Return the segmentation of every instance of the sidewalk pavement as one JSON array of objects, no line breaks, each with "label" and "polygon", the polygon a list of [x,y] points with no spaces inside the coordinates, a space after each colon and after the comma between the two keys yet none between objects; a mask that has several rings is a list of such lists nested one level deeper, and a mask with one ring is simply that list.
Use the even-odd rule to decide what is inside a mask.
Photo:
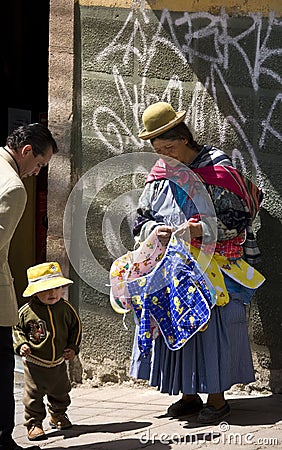
[{"label": "sidewalk pavement", "polygon": [[[227,419],[216,425],[201,425],[196,422],[196,416],[179,420],[166,417],[166,409],[171,403],[176,401],[179,397],[162,394],[153,388],[127,384],[119,385],[106,385],[100,388],[88,387],[84,385],[72,389],[71,394],[72,402],[68,412],[73,424],[71,429],[62,431],[50,430],[47,417],[44,421],[44,428],[46,432],[46,439],[32,443],[26,438],[26,429],[23,425],[24,420],[23,415],[22,395],[23,391],[23,375],[16,373],[15,378],[16,422],[14,438],[18,444],[24,447],[37,443],[42,449],[101,450],[135,450],[139,449],[166,450],[175,450],[183,448],[200,449],[213,448],[235,450],[282,449],[282,395],[253,395],[233,393],[226,395],[231,408],[231,414]],[[207,396],[201,395],[205,402]]]}]

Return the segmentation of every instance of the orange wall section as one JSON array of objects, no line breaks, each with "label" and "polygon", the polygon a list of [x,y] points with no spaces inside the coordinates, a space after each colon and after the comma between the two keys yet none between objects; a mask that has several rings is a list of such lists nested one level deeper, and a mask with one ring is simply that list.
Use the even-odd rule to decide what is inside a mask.
[{"label": "orange wall section", "polygon": [[74,0],[82,6],[98,6],[118,8],[127,8],[131,9],[133,7],[138,8],[145,4],[146,9],[160,10],[167,9],[171,11],[186,11],[193,12],[206,11],[215,14],[222,8],[224,8],[228,14],[239,14],[251,12],[260,12],[266,16],[271,12],[274,12],[278,16],[282,15],[282,0],[247,0],[243,2],[240,0],[225,0],[224,2],[215,0],[152,0],[145,1],[141,0]]}]

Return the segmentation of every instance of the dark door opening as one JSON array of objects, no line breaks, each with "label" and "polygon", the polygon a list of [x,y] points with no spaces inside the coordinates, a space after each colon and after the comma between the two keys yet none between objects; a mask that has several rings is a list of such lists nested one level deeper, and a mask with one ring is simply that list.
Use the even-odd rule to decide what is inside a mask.
[{"label": "dark door opening", "polygon": [[[21,124],[20,120],[48,124],[48,75],[49,43],[49,0],[12,0],[1,3],[2,16],[0,50],[0,77],[3,94],[0,107],[0,145],[5,145],[5,140],[11,127]],[[28,194],[28,202],[26,210],[11,243],[10,262],[12,273],[15,280],[15,286],[20,306],[25,300],[20,296],[26,286],[26,269],[30,266],[45,261],[46,257],[47,207],[48,171],[44,168],[37,178],[33,177],[24,181]]]}]

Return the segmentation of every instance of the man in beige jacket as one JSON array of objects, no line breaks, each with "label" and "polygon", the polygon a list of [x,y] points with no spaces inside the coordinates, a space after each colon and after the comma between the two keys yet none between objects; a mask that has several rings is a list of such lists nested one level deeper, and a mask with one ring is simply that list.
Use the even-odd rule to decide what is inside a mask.
[{"label": "man in beige jacket", "polygon": [[[14,381],[14,355],[12,339],[12,327],[18,323],[18,306],[11,273],[8,261],[10,243],[25,208],[27,199],[27,195],[22,179],[39,173],[41,168],[47,165],[53,154],[58,152],[57,145],[49,129],[40,124],[30,124],[16,129],[8,136],[5,147],[0,147],[0,450],[21,450],[12,437],[14,426],[14,412],[15,408],[13,391]],[[28,449],[39,449],[37,445]]]}]

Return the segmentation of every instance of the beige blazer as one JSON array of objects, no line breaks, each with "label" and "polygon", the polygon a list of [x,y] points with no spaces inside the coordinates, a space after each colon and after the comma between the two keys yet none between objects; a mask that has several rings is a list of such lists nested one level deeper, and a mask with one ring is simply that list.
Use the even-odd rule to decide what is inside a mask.
[{"label": "beige blazer", "polygon": [[15,326],[18,322],[18,306],[12,277],[8,261],[10,242],[14,234],[16,228],[23,214],[26,205],[27,197],[25,188],[19,176],[17,166],[10,154],[0,147],[0,326]]}]

